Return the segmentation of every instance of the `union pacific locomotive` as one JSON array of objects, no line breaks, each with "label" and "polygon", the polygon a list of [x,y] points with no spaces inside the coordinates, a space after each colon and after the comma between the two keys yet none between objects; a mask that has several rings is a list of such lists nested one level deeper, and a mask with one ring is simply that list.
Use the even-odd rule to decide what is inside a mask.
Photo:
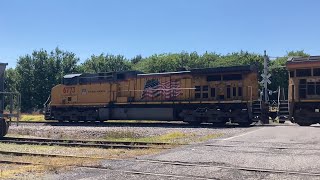
[{"label": "union pacific locomotive", "polygon": [[287,68],[289,72],[289,79],[288,96],[290,108],[289,107],[291,120],[302,126],[308,126],[315,123],[320,123],[320,56],[312,56],[308,57],[293,57],[288,59],[287,64]]},{"label": "union pacific locomotive", "polygon": [[115,72],[108,72],[92,74],[75,74],[65,75],[62,83],[52,88],[51,95],[45,105],[45,119],[50,120],[69,121],[73,122],[82,121],[128,120],[153,120],[176,121],[183,121],[192,124],[198,124],[204,122],[219,124],[223,124],[230,121],[244,125],[248,125],[255,121],[255,117],[261,113],[261,108],[255,108],[259,99],[259,92],[258,75],[256,66],[252,65],[248,66],[241,66],[210,68],[194,69],[174,72],[152,73],[147,74],[137,71]]}]

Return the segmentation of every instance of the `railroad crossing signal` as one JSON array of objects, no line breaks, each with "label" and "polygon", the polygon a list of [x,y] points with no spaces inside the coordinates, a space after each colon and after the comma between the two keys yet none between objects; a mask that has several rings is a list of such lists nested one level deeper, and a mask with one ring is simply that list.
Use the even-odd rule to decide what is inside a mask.
[{"label": "railroad crossing signal", "polygon": [[271,84],[271,82],[269,78],[271,77],[271,74],[266,74],[268,75],[264,74],[261,74],[262,79],[263,78],[261,82],[259,83],[264,84],[266,82],[269,84]]}]

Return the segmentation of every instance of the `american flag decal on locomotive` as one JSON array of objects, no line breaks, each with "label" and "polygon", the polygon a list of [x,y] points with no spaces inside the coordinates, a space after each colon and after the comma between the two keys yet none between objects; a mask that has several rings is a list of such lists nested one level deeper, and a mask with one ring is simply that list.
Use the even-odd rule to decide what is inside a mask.
[{"label": "american flag decal on locomotive", "polygon": [[162,96],[166,98],[164,99],[170,99],[178,96],[182,94],[182,92],[180,88],[180,81],[178,80],[166,81],[161,83],[158,79],[150,79],[146,81],[142,95],[142,99],[152,98]]}]

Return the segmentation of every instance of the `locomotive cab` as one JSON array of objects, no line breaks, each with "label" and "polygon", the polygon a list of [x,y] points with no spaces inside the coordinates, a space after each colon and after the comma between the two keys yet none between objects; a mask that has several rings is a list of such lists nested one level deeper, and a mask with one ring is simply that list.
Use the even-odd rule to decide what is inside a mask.
[{"label": "locomotive cab", "polygon": [[294,122],[302,126],[308,126],[315,123],[320,123],[320,56],[311,56],[309,57],[293,57],[289,58],[286,65],[289,72],[289,79],[288,96],[290,107],[290,118]]}]

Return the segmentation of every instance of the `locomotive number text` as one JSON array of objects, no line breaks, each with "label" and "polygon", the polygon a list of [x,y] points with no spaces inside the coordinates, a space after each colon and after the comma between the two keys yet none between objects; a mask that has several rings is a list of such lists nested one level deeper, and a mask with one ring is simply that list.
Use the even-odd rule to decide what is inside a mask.
[{"label": "locomotive number text", "polygon": [[75,87],[64,87],[63,89],[63,93],[66,94],[74,94],[75,92]]}]

